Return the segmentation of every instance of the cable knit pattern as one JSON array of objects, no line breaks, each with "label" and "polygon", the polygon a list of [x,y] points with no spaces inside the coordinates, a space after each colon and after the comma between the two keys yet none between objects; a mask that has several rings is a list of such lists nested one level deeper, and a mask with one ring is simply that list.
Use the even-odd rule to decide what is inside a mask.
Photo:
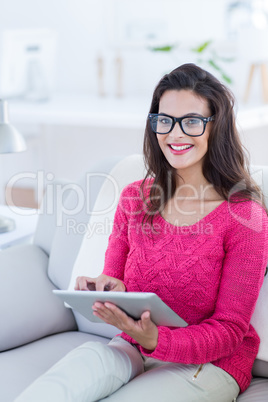
[{"label": "cable knit pattern", "polygon": [[158,345],[152,353],[144,349],[126,334],[122,334],[123,338],[136,345],[143,354],[160,360],[188,364],[198,364],[210,362],[223,369],[235,378],[242,392],[249,386],[252,366],[257,354],[259,343],[259,338],[250,321],[263,280],[268,256],[268,221],[266,213],[260,205],[252,201],[234,203],[224,202],[194,225],[178,227],[166,222],[159,213],[155,215],[153,229],[149,223],[142,223],[146,208],[140,196],[141,180],[126,187],[122,192],[115,216],[113,229],[105,257],[105,265],[103,273],[123,280],[128,291],[143,292],[154,292],[190,325],[184,328],[158,327],[159,331]]}]

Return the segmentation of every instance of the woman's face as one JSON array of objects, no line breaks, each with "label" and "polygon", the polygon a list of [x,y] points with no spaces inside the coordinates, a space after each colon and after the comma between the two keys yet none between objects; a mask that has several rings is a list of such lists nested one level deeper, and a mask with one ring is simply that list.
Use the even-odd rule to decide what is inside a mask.
[{"label": "woman's face", "polygon": [[[197,169],[202,169],[203,160],[208,148],[208,139],[211,127],[211,121],[206,126],[206,130],[202,136],[196,137],[187,136],[181,129],[178,123],[176,123],[172,131],[167,134],[156,134],[160,148],[170,165],[174,168],[179,170],[194,167]],[[202,117],[210,117],[211,113],[206,99],[199,97],[193,92],[190,90],[167,90],[162,96],[159,103],[159,113],[164,113],[174,117],[180,117],[191,114],[198,115]]]}]

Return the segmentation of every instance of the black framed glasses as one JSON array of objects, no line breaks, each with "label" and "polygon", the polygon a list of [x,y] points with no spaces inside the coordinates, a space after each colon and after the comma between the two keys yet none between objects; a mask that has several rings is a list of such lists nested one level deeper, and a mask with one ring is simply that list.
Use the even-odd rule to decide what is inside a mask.
[{"label": "black framed glasses", "polygon": [[150,123],[152,131],[157,134],[167,134],[171,132],[175,126],[176,122],[179,123],[180,127],[184,134],[195,137],[203,135],[206,128],[207,123],[214,120],[215,116],[208,117],[204,117],[193,115],[189,115],[178,118],[162,113],[160,114],[156,114],[150,113],[148,116]]}]

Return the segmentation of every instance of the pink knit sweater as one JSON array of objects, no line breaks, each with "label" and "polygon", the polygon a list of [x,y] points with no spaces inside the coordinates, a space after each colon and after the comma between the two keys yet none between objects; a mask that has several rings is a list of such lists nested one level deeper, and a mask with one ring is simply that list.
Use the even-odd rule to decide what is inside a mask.
[{"label": "pink knit sweater", "polygon": [[122,334],[123,338],[136,345],[143,354],[160,360],[188,364],[199,364],[209,362],[223,369],[235,378],[242,392],[250,385],[252,366],[259,348],[259,338],[250,321],[263,280],[268,256],[268,221],[266,213],[260,205],[251,201],[232,203],[225,201],[214,210],[194,225],[180,227],[167,223],[158,213],[154,219],[154,231],[148,223],[142,223],[145,208],[139,192],[141,180],[128,186],[123,190],[115,216],[114,224],[105,258],[104,274],[123,280],[128,291],[143,292],[154,292],[190,325],[184,328],[158,327],[159,333],[158,344],[155,350],[151,352],[143,348],[134,340],[126,334]]}]

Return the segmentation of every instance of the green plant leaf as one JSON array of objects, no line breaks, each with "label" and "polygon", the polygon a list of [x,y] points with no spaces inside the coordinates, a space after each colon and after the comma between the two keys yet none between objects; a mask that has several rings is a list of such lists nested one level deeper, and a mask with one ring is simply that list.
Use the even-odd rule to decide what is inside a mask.
[{"label": "green plant leaf", "polygon": [[207,41],[202,44],[196,48],[192,48],[191,50],[197,53],[201,53],[210,45],[212,41],[210,40],[208,41]]},{"label": "green plant leaf", "polygon": [[232,79],[225,73],[224,72],[221,68],[221,67],[217,65],[214,61],[215,60],[210,59],[209,61],[208,59],[208,62],[213,68],[221,73],[221,76],[224,81],[230,84],[232,83]]},{"label": "green plant leaf", "polygon": [[231,84],[232,83],[232,79],[224,73],[222,73],[222,77],[227,83]]},{"label": "green plant leaf", "polygon": [[150,49],[151,51],[160,52],[169,52],[175,48],[175,46],[173,45],[165,45],[167,46],[157,47],[151,47]]},{"label": "green plant leaf", "polygon": [[221,71],[221,68],[214,62],[215,61],[211,59],[209,60],[208,61],[208,62],[212,67],[218,71]]}]

